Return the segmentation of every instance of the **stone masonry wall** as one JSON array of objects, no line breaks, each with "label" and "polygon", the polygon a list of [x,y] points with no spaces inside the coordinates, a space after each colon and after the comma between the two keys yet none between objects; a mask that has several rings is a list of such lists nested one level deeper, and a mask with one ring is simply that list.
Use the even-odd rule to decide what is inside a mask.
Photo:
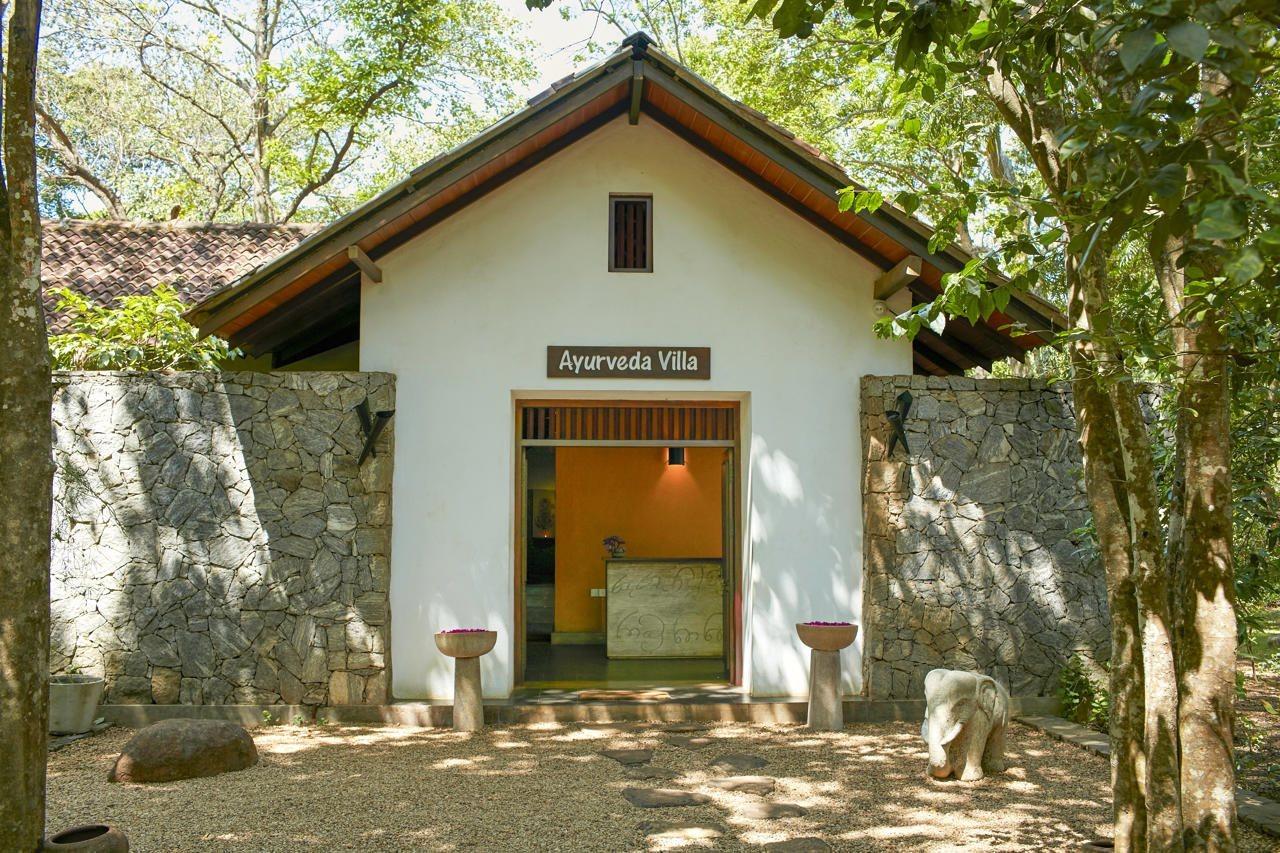
[{"label": "stone masonry wall", "polygon": [[[1108,658],[1109,640],[1105,579],[1100,566],[1081,551],[1080,529],[1089,521],[1072,405],[1067,387],[1024,379],[983,380],[961,377],[892,376],[862,378],[862,419],[865,573],[864,577],[865,683],[873,698],[921,698],[924,675],[935,666],[981,671],[1006,684],[1014,695],[1053,696],[1061,667],[1075,653],[1092,662]],[[905,390],[914,398],[905,424],[911,455],[898,448],[886,459],[891,427],[884,413],[897,407],[897,396]]]},{"label": "stone masonry wall", "polygon": [[107,676],[106,703],[261,704],[377,704],[387,701],[389,544],[393,428],[384,429],[374,457],[357,466],[364,439],[354,407],[368,396],[372,411],[394,408],[394,376],[374,373],[93,373],[55,374],[54,422],[56,466],[53,534],[51,667],[54,672],[79,671]]}]

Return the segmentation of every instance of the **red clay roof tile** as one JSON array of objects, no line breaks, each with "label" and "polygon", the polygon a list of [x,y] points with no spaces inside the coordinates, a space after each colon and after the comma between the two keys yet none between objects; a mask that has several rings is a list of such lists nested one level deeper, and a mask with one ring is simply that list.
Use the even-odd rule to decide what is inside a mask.
[{"label": "red clay roof tile", "polygon": [[[106,306],[121,296],[149,292],[159,283],[170,283],[190,305],[227,285],[321,229],[321,224],[291,225],[252,223],[208,223],[54,220],[43,223],[42,279],[44,288],[66,287]],[[56,298],[45,295],[46,314],[52,331],[61,331],[63,318],[55,315]]]}]

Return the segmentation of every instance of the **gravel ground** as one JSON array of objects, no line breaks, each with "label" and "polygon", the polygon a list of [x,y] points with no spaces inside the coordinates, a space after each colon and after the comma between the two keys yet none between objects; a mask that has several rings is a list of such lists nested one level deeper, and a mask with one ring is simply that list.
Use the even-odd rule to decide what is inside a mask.
[{"label": "gravel ground", "polygon": [[1264,797],[1280,800],[1280,661],[1270,661],[1267,665],[1255,667],[1243,662],[1239,668],[1243,676],[1244,695],[1237,699],[1236,751],[1237,763],[1241,766],[1238,784]]},{"label": "gravel ground", "polygon": [[[671,848],[745,850],[800,837],[820,837],[838,851],[1071,850],[1091,837],[1110,833],[1106,761],[1015,724],[1009,736],[1009,772],[972,784],[930,781],[922,775],[926,756],[914,724],[856,725],[841,733],[815,735],[795,726],[714,725],[692,734],[712,739],[695,749],[671,744],[672,733],[648,724],[510,726],[471,736],[445,730],[401,728],[273,727],[253,732],[262,761],[247,771],[210,778],[151,785],[109,784],[106,773],[131,731],[114,729],[56,752],[50,758],[48,814],[51,829],[94,820],[115,823],[127,833],[134,851],[242,850],[289,851],[300,849],[382,851],[424,850],[615,851]],[[778,788],[767,796],[722,790],[708,783],[721,776],[710,763],[727,752],[756,754],[770,763],[750,773],[776,778]],[[641,809],[629,805],[620,794],[628,786],[673,788],[706,794],[710,802],[685,808]],[[599,749],[654,747],[651,767],[674,770],[673,779],[637,780]],[[809,811],[799,817],[753,818],[763,802],[799,804]],[[1242,831],[1241,852],[1278,850],[1273,840]]]}]

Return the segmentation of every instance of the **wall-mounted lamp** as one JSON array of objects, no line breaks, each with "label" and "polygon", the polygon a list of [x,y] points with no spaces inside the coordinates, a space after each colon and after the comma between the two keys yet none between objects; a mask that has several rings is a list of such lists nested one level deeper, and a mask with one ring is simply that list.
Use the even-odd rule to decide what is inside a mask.
[{"label": "wall-mounted lamp", "polygon": [[911,453],[905,431],[905,423],[911,407],[913,398],[908,391],[903,391],[897,398],[898,409],[886,411],[885,416],[891,427],[891,433],[885,458],[892,458],[893,451],[900,442],[904,451],[909,458]]},{"label": "wall-mounted lamp", "polygon": [[667,450],[667,464],[670,466],[682,466],[686,465],[686,448],[682,447],[669,447]]}]

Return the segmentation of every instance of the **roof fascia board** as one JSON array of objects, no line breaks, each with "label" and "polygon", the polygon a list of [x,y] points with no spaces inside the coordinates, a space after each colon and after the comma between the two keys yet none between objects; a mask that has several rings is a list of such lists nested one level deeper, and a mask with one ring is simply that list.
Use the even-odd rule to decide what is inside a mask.
[{"label": "roof fascia board", "polygon": [[889,268],[892,262],[872,249],[853,235],[790,196],[668,115],[652,105],[645,103],[644,112],[665,128],[736,175],[847,248],[865,258],[880,268]]},{"label": "roof fascia board", "polygon": [[[818,183],[809,182],[818,191],[838,190],[849,185],[859,186],[843,170],[800,149],[792,138],[760,120],[741,115],[740,106],[709,83],[654,47],[649,47],[645,54],[651,63],[660,67],[658,73],[649,75],[651,79],[663,75],[669,84],[662,87],[692,108],[699,109],[699,103],[681,95],[680,86],[692,89],[721,108],[722,115],[732,118],[735,123],[771,140],[776,148],[786,152],[788,161],[800,161],[807,165],[812,174],[819,176]],[[886,204],[863,219],[914,253],[919,254],[944,273],[957,271],[966,264],[970,256],[950,246],[942,254],[928,250],[930,232],[905,212]],[[1035,294],[1027,292],[1015,294],[1006,313],[1032,330],[1051,330],[1065,327],[1066,319],[1053,305]],[[761,154],[775,160],[780,158],[752,144]],[[745,144],[751,141],[735,133]],[[1043,340],[1049,340],[1043,335],[1037,335]]]},{"label": "roof fascia board", "polygon": [[355,244],[436,192],[461,179],[482,164],[497,157],[631,77],[632,69],[625,60],[629,54],[614,55],[616,68],[604,63],[559,91],[556,97],[540,102],[506,120],[445,157],[438,158],[434,170],[419,169],[409,179],[394,186],[241,281],[232,288],[209,297],[194,308],[190,314],[198,321],[201,334],[207,334],[282,289],[314,265],[305,261],[317,254],[332,255],[344,253],[346,246]]},{"label": "roof fascia board", "polygon": [[[658,85],[691,108],[706,115],[741,141],[762,155],[782,165],[817,191],[835,198],[839,190],[853,183],[836,168],[819,168],[813,158],[805,157],[785,143],[764,132],[758,123],[748,121],[728,105],[721,103],[722,99],[694,89],[680,77],[673,76],[663,69],[656,66],[646,74],[650,85]],[[898,222],[881,210],[867,214],[856,214],[869,224],[913,253],[920,255],[946,273],[957,270],[964,265],[954,258],[929,251],[927,238]]]},{"label": "roof fascia board", "polygon": [[[271,350],[306,331],[298,323],[310,323],[315,315],[326,315],[345,306],[347,297],[340,292],[348,288],[355,292],[350,298],[359,303],[360,285],[356,280],[359,271],[353,266],[345,266],[316,283],[277,309],[239,329],[229,338],[234,345],[255,355],[264,350]],[[374,254],[379,257],[418,236],[512,179],[563,150],[577,140],[625,114],[626,102],[619,102],[469,191],[379,244]]]}]

